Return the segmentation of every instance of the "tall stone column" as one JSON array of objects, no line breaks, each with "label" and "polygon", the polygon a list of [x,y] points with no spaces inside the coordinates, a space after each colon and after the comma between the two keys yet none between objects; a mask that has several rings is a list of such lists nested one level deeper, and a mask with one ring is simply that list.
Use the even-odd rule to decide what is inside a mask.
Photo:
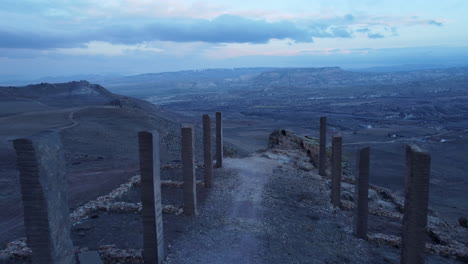
[{"label": "tall stone column", "polygon": [[184,125],[181,130],[182,138],[182,163],[183,169],[184,191],[183,189],[184,197],[184,214],[190,216],[197,216],[197,207],[196,184],[195,172],[194,159],[194,141],[193,126],[189,125]]},{"label": "tall stone column", "polygon": [[165,257],[165,251],[163,227],[161,192],[160,167],[160,144],[159,133],[156,131],[149,132],[143,131],[138,133],[140,165],[141,185],[142,214],[143,228],[143,258],[145,263],[156,264],[161,264]]},{"label": "tall stone column", "polygon": [[211,134],[211,121],[209,115],[205,114],[204,116],[203,114],[203,133],[204,155],[204,177],[205,187],[210,188],[212,187],[213,183],[213,165],[212,148],[211,139],[212,141]]},{"label": "tall stone column", "polygon": [[370,156],[370,148],[366,147],[359,150],[357,154],[356,167],[357,168],[355,186],[355,196],[354,219],[354,232],[357,238],[367,239],[368,225],[368,200],[369,178]]},{"label": "tall stone column", "polygon": [[342,136],[334,136],[332,139],[332,174],[331,181],[332,179],[331,186],[331,200],[333,205],[339,207],[341,204],[341,188],[342,166]]},{"label": "tall stone column", "polygon": [[222,168],[223,156],[223,130],[222,117],[222,113],[220,112],[216,112],[216,167],[218,168]]},{"label": "tall stone column", "polygon": [[425,244],[428,208],[430,169],[431,163],[430,154],[422,152],[415,146],[406,146],[406,159],[407,173],[405,181],[405,201],[402,232],[401,264],[420,264],[424,263],[425,251]]},{"label": "tall stone column", "polygon": [[32,251],[32,263],[37,264],[70,264],[75,263],[74,249],[70,236],[70,222],[67,195],[67,186],[65,162],[63,155],[60,137],[56,132],[46,132],[28,138],[16,139],[13,143],[17,156],[17,166],[19,174],[24,211],[24,220],[27,243]]},{"label": "tall stone column", "polygon": [[326,161],[327,157],[326,152],[326,131],[327,121],[326,117],[321,117],[320,120],[320,132],[319,153],[319,175],[324,176],[326,176]]}]

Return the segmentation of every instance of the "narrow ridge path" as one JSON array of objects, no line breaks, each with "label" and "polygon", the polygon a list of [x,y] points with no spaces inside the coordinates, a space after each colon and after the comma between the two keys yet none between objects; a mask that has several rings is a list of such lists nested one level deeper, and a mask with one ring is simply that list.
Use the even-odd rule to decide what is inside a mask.
[{"label": "narrow ridge path", "polygon": [[263,255],[265,251],[265,245],[262,239],[264,232],[268,227],[263,218],[263,213],[265,209],[262,204],[265,183],[267,182],[277,164],[276,162],[260,156],[251,156],[243,159],[228,158],[223,161],[224,168],[216,171],[219,178],[215,180],[215,185],[208,198],[198,217],[194,219],[195,225],[186,231],[187,235],[176,241],[176,245],[171,245],[170,254],[166,263],[262,263]]},{"label": "narrow ridge path", "polygon": [[[217,263],[236,264],[240,263],[271,264],[335,264],[350,263],[395,264],[399,263],[400,254],[398,249],[356,238],[352,233],[353,221],[352,212],[335,208],[330,203],[330,181],[318,175],[316,170],[306,171],[285,156],[279,155],[273,150],[255,154],[241,159],[225,159],[225,168],[215,170],[215,183],[204,204],[199,206],[199,214],[185,227],[180,229],[180,234],[170,246],[166,263],[173,264],[204,263],[213,264]],[[454,260],[435,255],[428,255],[425,262],[429,264],[450,263],[460,263]]]}]

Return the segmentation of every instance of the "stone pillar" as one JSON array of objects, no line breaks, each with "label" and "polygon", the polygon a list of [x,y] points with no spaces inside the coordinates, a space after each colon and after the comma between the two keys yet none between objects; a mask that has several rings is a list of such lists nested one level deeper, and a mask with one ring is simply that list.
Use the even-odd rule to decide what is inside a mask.
[{"label": "stone pillar", "polygon": [[321,117],[320,120],[320,132],[319,153],[319,175],[324,176],[326,176],[326,162],[327,158],[326,151],[326,126],[327,124],[326,117]]},{"label": "stone pillar", "polygon": [[182,159],[183,171],[184,191],[183,189],[184,197],[184,211],[185,215],[192,216],[197,216],[197,205],[196,186],[196,182],[194,160],[194,143],[193,126],[189,125],[184,125],[181,130],[182,138]]},{"label": "stone pillar", "polygon": [[419,264],[424,263],[425,253],[425,244],[428,208],[429,184],[430,174],[431,158],[429,154],[422,152],[415,146],[406,146],[406,159],[407,173],[405,181],[405,202],[403,219],[402,234],[401,259],[401,263],[406,264]]},{"label": "stone pillar", "polygon": [[369,178],[370,156],[370,148],[366,147],[359,150],[357,154],[356,166],[357,170],[356,174],[355,191],[354,221],[354,233],[356,237],[363,239],[367,239],[368,223],[368,200]]},{"label": "stone pillar", "polygon": [[342,136],[334,136],[332,139],[332,161],[331,194],[331,200],[333,205],[339,207],[341,204],[341,188],[342,166]]},{"label": "stone pillar", "polygon": [[204,155],[204,177],[205,187],[210,188],[212,187],[213,183],[213,165],[211,137],[211,121],[209,115],[205,114],[204,116],[203,114],[203,133]]},{"label": "stone pillar", "polygon": [[143,255],[144,263],[159,264],[165,259],[165,252],[163,228],[161,193],[160,166],[160,146],[159,133],[155,131],[148,132],[144,131],[138,133],[140,164],[141,186],[142,215],[143,227]]},{"label": "stone pillar", "polygon": [[216,167],[218,168],[222,168],[223,154],[223,137],[222,118],[222,113],[220,112],[216,112]]},{"label": "stone pillar", "polygon": [[69,209],[67,197],[67,184],[65,163],[60,136],[52,132],[46,132],[31,137],[13,140],[13,144],[17,154],[17,165],[19,174],[24,211],[24,220],[27,243],[32,251],[32,264],[68,264],[75,263],[75,258],[73,246],[70,236],[70,226]]}]

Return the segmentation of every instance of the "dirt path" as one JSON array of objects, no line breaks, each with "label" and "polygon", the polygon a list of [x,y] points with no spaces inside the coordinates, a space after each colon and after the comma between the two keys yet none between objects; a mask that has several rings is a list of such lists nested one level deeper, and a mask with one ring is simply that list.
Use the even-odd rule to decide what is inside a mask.
[{"label": "dirt path", "polygon": [[81,110],[76,110],[69,113],[68,118],[68,120],[72,123],[67,125],[66,125],[56,128],[57,131],[62,131],[64,130],[73,128],[79,125],[79,122],[74,119],[74,116],[76,112],[82,110],[80,109]]},{"label": "dirt path", "polygon": [[[225,257],[230,261],[224,263],[258,263],[259,259],[259,252],[264,251],[262,242],[259,237],[254,235],[256,231],[261,231],[265,225],[262,213],[265,209],[262,204],[263,194],[265,185],[277,164],[268,159],[254,156],[243,159],[226,159],[225,168],[236,170],[238,172],[239,182],[238,190],[235,191],[232,197],[232,202],[229,208],[228,221],[234,224],[233,228],[242,230],[243,232],[239,233],[239,240],[231,241],[226,245],[237,246],[237,251],[227,249]],[[242,226],[241,222],[247,224]]]},{"label": "dirt path", "polygon": [[[273,157],[277,154],[267,155],[260,153],[241,159],[226,159],[224,168],[216,171],[214,188],[210,191],[203,207],[199,207],[199,213],[184,230],[180,230],[180,235],[170,247],[166,263],[229,263],[266,263],[270,264],[301,263],[333,264],[346,263],[399,263],[399,249],[380,245],[355,238],[352,234],[353,221],[350,212],[334,208],[330,205],[329,183],[321,177],[317,175],[316,171],[308,172],[286,163]],[[458,263],[448,259],[432,255],[426,259],[426,263]]]},{"label": "dirt path", "polygon": [[277,164],[270,160],[256,156],[252,156],[242,159],[224,159],[225,168],[216,172],[224,178],[215,180],[217,185],[212,191],[206,202],[205,208],[201,209],[196,224],[200,224],[202,232],[198,232],[197,228],[190,230],[188,235],[177,241],[175,245],[171,246],[171,254],[168,258],[168,263],[262,263],[262,252],[265,252],[265,245],[262,239],[266,225],[262,215],[265,210],[262,202],[265,185]]},{"label": "dirt path", "polygon": [[71,123],[66,125],[55,127],[54,130],[59,132],[64,130],[71,129],[79,125],[79,122],[74,119],[74,117],[77,112],[85,110],[94,108],[97,109],[101,109],[116,108],[113,106],[86,106],[88,107],[83,107],[74,109],[70,112],[68,116],[68,121]]},{"label": "dirt path", "polygon": [[[386,263],[381,253],[369,248],[363,241],[359,241],[352,236],[343,234],[343,227],[347,224],[340,220],[343,216],[339,214],[328,205],[328,195],[323,181],[305,172],[265,157],[260,153],[241,159],[226,159],[224,169],[217,171],[215,185],[199,215],[170,248],[167,263],[271,263],[275,264],[292,263],[364,263],[369,259],[373,263]],[[348,245],[358,245],[358,249]]]}]

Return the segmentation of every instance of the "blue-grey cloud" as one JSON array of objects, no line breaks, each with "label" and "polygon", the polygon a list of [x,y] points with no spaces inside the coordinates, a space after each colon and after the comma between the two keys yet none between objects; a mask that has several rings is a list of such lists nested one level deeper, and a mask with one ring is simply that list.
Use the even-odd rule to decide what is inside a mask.
[{"label": "blue-grey cloud", "polygon": [[[103,41],[118,44],[136,44],[149,41],[200,42],[213,43],[266,43],[273,39],[289,39],[295,42],[313,42],[313,38],[348,38],[353,37],[346,26],[335,26],[328,24],[318,24],[306,26],[287,21],[271,22],[264,20],[257,20],[231,15],[222,15],[212,20],[202,19],[158,19],[149,24],[133,23],[126,23],[119,25],[106,25],[99,28],[90,27],[87,31],[52,32],[21,32],[0,30],[0,48],[16,48],[45,49],[79,47],[91,41]],[[353,16],[349,15],[344,19],[353,20]]]},{"label": "blue-grey cloud", "polygon": [[331,28],[331,36],[335,37],[346,38],[350,38],[352,37],[351,33],[345,28],[343,27],[333,27],[335,28]]},{"label": "blue-grey cloud", "polygon": [[369,33],[368,36],[368,38],[373,39],[377,39],[384,38],[384,35],[383,35],[379,33]]},{"label": "blue-grey cloud", "polygon": [[356,32],[365,33],[371,32],[370,31],[370,29],[368,28],[359,28],[361,29],[357,29]]},{"label": "blue-grey cloud", "polygon": [[109,27],[99,30],[94,37],[107,41],[119,43],[131,44],[146,41],[156,40],[182,42],[192,42],[197,41],[213,43],[265,43],[272,39],[291,39],[297,42],[311,42],[314,36],[313,32],[287,21],[277,22],[269,22],[262,20],[256,20],[230,15],[223,15],[212,20],[196,19],[188,19],[179,21],[169,20],[161,20],[138,28],[126,26],[121,26]]},{"label": "blue-grey cloud", "polygon": [[353,15],[349,14],[345,15],[344,18],[345,20],[350,22],[355,20],[355,17]]},{"label": "blue-grey cloud", "polygon": [[40,49],[61,48],[78,47],[83,46],[83,39],[79,36],[75,36],[64,33],[63,34],[51,33],[38,33],[34,32],[20,31],[4,30],[0,29],[0,48],[30,49]]},{"label": "blue-grey cloud", "polygon": [[443,26],[443,23],[439,22],[435,20],[430,20],[428,23],[428,24],[438,26]]}]

